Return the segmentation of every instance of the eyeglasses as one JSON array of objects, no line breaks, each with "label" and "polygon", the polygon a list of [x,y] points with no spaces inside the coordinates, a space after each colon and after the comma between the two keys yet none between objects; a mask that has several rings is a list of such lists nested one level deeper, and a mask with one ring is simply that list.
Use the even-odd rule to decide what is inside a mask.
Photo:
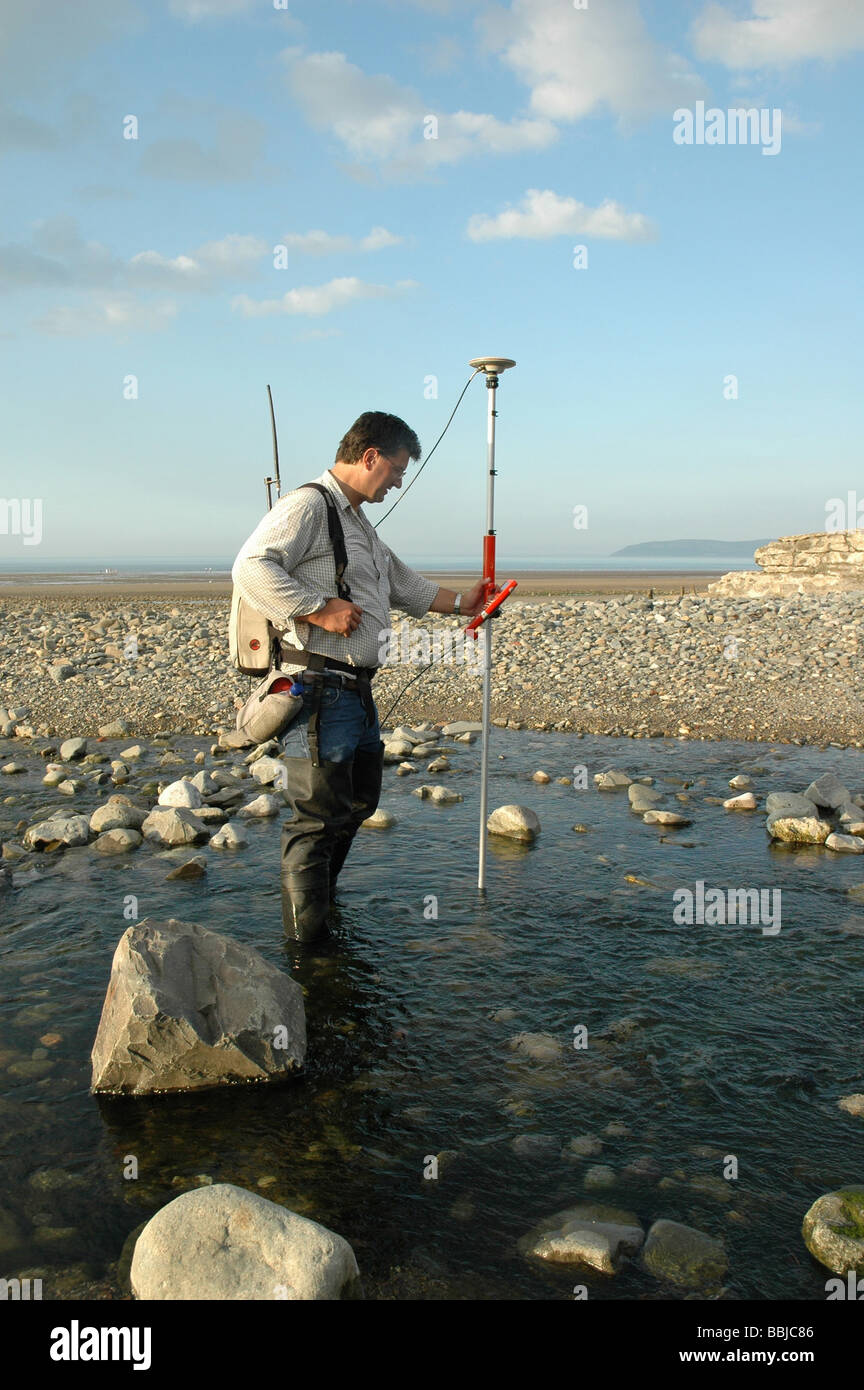
[{"label": "eyeglasses", "polygon": [[395,472],[401,477],[403,477],[407,471],[407,464],[400,468],[397,466],[391,456],[385,455],[382,451],[377,450],[380,456],[386,459],[393,467]]}]

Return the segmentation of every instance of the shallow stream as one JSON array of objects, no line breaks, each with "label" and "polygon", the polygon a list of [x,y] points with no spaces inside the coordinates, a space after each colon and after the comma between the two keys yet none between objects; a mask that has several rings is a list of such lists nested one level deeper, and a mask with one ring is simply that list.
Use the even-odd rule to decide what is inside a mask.
[{"label": "shallow stream", "polygon": [[[151,849],[106,859],[88,847],[40,856],[33,879],[0,896],[0,1276],[41,1270],[45,1297],[123,1295],[116,1264],[128,1235],[159,1207],[202,1178],[238,1183],[324,1223],[351,1241],[370,1298],[568,1299],[579,1281],[594,1299],[681,1298],[687,1291],[660,1284],[635,1264],[616,1276],[534,1265],[515,1246],[538,1219],[587,1198],[634,1211],[645,1226],[662,1216],[722,1237],[729,1254],[725,1298],[824,1299],[827,1273],[810,1258],[799,1233],[804,1212],[821,1193],[864,1179],[864,1122],[837,1108],[840,1096],[864,1090],[864,911],[847,892],[864,878],[864,860],[815,848],[771,847],[761,813],[732,813],[702,798],[729,795],[728,778],[749,771],[758,794],[803,788],[825,770],[835,770],[854,792],[864,788],[862,752],[748,744],[621,740],[494,729],[489,807],[516,802],[535,809],[543,828],[534,846],[490,839],[487,896],[476,890],[479,746],[455,745],[452,773],[399,778],[387,768],[382,805],[398,817],[392,830],[362,830],[341,879],[337,933],[325,947],[300,953],[281,939],[277,821],[251,822],[245,851],[204,850],[209,870],[199,881],[164,881],[179,856]],[[89,1058],[117,941],[127,926],[130,894],[140,917],[189,919],[253,945],[305,986],[309,1045],[307,1072],[296,1082],[181,1096],[100,1100],[89,1095]],[[782,930],[768,935],[757,925],[675,925],[672,893],[699,880],[709,886],[781,889]],[[558,778],[583,765],[589,778],[611,765],[655,778],[666,807],[693,817],[690,827],[667,832],[632,813],[626,795],[531,781],[537,767]],[[60,800],[35,770],[3,782],[16,804],[0,806],[0,839]],[[509,1046],[520,1033],[548,1033],[562,1045],[559,1060],[534,1062]],[[409,794],[419,781],[446,781],[465,801],[442,807]],[[170,745],[189,757],[170,777],[197,770],[191,758],[210,741],[178,737]],[[594,1156],[562,1158],[568,1141],[590,1134],[603,1144]],[[584,1177],[597,1164],[612,1168],[613,1186],[590,1191]],[[86,812],[114,790],[110,786],[75,799]],[[138,1179],[123,1177],[129,1154],[138,1158]],[[440,1155],[438,1179],[425,1178],[431,1155]],[[729,1155],[737,1160],[738,1178],[723,1177]],[[2,761],[21,748],[5,742]]]}]

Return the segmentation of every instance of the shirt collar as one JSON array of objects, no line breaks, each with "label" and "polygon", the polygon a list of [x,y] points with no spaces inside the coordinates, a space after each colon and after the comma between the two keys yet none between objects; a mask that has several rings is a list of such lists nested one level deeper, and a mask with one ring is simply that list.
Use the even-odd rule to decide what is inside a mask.
[{"label": "shirt collar", "polygon": [[335,477],[329,470],[325,470],[316,481],[326,486],[333,495],[344,510],[351,508],[350,500],[341,487],[338,481]]}]

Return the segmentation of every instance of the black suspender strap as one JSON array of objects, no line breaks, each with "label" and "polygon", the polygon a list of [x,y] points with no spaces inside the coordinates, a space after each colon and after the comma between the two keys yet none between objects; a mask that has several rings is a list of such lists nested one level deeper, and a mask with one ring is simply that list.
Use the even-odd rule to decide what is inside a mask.
[{"label": "black suspender strap", "polygon": [[324,497],[327,508],[328,530],[334,552],[337,594],[339,598],[347,601],[351,600],[350,588],[343,578],[348,561],[343,530],[337,507],[326,487],[318,483],[310,482],[299,486],[307,488],[313,488]]}]

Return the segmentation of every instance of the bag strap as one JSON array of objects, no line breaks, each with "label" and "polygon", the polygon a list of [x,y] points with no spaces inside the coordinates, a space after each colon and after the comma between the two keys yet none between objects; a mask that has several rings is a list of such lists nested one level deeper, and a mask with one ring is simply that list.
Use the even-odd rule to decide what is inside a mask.
[{"label": "bag strap", "polygon": [[305,488],[313,488],[324,497],[327,508],[328,530],[334,552],[337,594],[340,599],[351,601],[350,587],[344,579],[344,575],[348,560],[343,531],[337,508],[327,488],[322,484],[311,482],[299,486]]}]

